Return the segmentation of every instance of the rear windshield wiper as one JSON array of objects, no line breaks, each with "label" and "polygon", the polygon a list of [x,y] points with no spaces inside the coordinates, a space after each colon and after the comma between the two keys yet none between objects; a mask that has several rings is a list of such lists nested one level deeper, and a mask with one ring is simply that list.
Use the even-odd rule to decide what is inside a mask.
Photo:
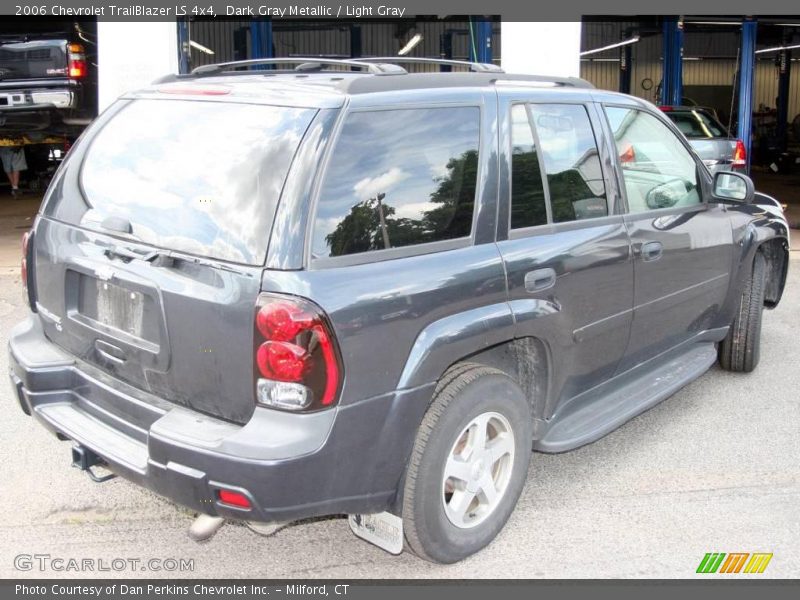
[{"label": "rear windshield wiper", "polygon": [[247,276],[251,276],[249,272],[237,268],[221,262],[211,260],[193,256],[177,256],[170,251],[154,250],[140,252],[118,245],[112,245],[104,250],[104,254],[110,258],[120,258],[126,261],[135,260],[141,260],[150,264],[155,267],[166,268],[170,268],[174,266],[175,261],[191,262],[192,263]]}]

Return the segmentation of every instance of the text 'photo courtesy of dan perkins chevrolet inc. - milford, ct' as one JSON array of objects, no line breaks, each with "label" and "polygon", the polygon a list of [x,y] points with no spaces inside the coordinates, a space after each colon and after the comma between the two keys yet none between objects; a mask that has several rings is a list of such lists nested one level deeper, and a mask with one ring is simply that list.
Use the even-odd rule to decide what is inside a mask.
[{"label": "text 'photo courtesy of dan perkins chevrolet inc. - milford, ct'", "polygon": [[371,6],[361,5],[293,5],[282,7],[265,5],[239,6],[226,5],[224,14],[212,5],[195,5],[185,4],[169,6],[122,5],[93,5],[81,7],[70,7],[57,4],[32,6],[16,5],[16,14],[24,16],[41,15],[59,16],[124,17],[148,17],[215,16],[270,17],[276,18],[293,17],[311,17],[334,18],[344,17],[357,18],[382,17],[397,18],[405,16],[406,8],[386,5]]}]

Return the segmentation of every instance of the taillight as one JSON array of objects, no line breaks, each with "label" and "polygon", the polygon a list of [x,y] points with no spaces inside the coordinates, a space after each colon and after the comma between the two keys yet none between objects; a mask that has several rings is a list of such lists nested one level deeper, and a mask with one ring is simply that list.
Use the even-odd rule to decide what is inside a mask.
[{"label": "taillight", "polygon": [[738,166],[742,167],[746,166],[746,160],[747,156],[745,147],[742,140],[737,140],[732,162],[733,166]]},{"label": "taillight", "polygon": [[218,492],[218,498],[221,503],[240,508],[251,509],[251,504],[247,496],[239,492],[231,490],[221,489]]},{"label": "taillight", "polygon": [[83,46],[79,44],[68,44],[68,77],[75,79],[79,79],[85,77],[87,74],[87,65]]},{"label": "taillight", "polygon": [[635,150],[631,144],[628,144],[624,151],[619,155],[620,162],[623,164],[628,163],[634,163],[636,160]]},{"label": "taillight", "polygon": [[263,405],[284,410],[307,411],[323,409],[332,406],[337,402],[341,380],[341,368],[338,350],[332,330],[323,312],[311,302],[299,298],[262,294],[259,299],[255,319],[255,340],[256,400]]}]

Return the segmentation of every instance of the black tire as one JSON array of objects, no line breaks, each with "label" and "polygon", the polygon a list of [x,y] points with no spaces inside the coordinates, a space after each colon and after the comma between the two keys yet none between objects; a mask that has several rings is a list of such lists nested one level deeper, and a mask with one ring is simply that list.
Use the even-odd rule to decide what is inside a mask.
[{"label": "black tire", "polygon": [[727,336],[720,344],[718,352],[720,365],[723,369],[735,372],[752,372],[759,362],[760,354],[760,341],[766,281],[766,262],[764,256],[758,252],[755,257],[751,273],[741,297],[737,313]]},{"label": "black tire", "polygon": [[[402,513],[406,546],[419,557],[437,563],[452,563],[468,557],[488,545],[500,532],[513,511],[525,483],[532,447],[532,418],[528,401],[519,386],[502,371],[476,364],[462,363],[451,368],[442,378],[434,394],[434,398],[419,428],[405,478]],[[505,489],[492,510],[476,525],[466,529],[455,526],[446,514],[443,498],[444,467],[448,457],[461,434],[472,421],[484,413],[498,413],[512,426],[514,455],[507,459],[509,477]]]}]

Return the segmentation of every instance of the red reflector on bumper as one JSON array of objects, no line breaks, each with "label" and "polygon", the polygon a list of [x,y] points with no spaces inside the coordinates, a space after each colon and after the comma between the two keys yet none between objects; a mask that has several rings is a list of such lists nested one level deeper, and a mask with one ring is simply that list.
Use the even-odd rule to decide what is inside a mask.
[{"label": "red reflector on bumper", "polygon": [[242,493],[229,490],[218,490],[218,498],[221,503],[242,508],[250,509],[251,505],[250,500]]}]

